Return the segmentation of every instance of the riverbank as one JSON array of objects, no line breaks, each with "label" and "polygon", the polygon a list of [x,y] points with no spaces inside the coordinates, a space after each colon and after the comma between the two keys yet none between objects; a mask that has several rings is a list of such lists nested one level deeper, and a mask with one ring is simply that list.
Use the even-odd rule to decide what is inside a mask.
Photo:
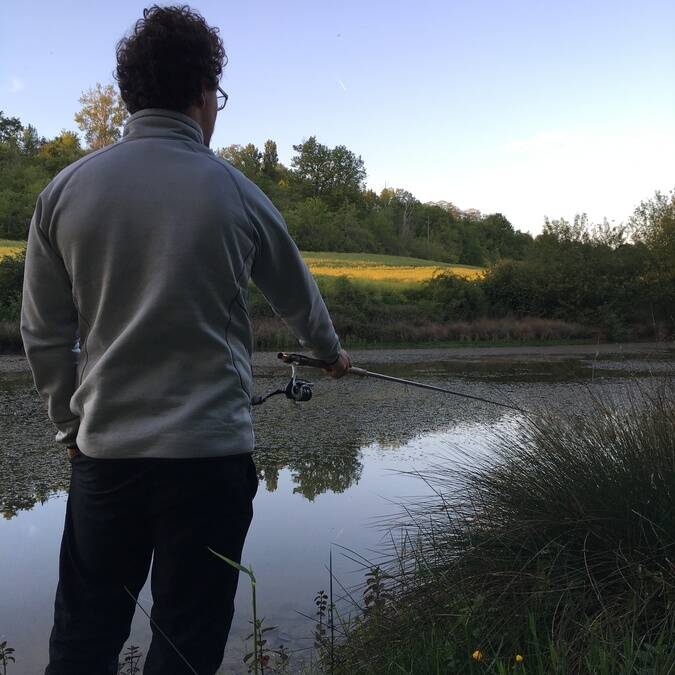
[{"label": "riverbank", "polygon": [[[375,322],[354,324],[351,319],[338,316],[336,324],[344,347],[348,349],[376,349],[429,348],[534,345],[551,345],[592,344],[598,342],[601,336],[599,332],[564,322],[540,319],[525,319],[521,320],[503,319],[494,320],[482,319],[472,322],[437,323],[428,321],[412,323],[394,321],[389,323]],[[252,323],[255,351],[278,350],[298,350],[298,342],[283,322],[275,317],[254,318]],[[0,321],[0,354],[23,354],[23,345],[18,321]]]},{"label": "riverbank", "polygon": [[[472,322],[436,323],[401,325],[394,322],[384,327],[379,323],[377,329],[360,326],[356,332],[345,330],[339,331],[343,346],[350,350],[394,350],[419,349],[440,350],[457,348],[463,350],[494,348],[522,348],[558,346],[566,349],[576,345],[592,347],[598,346],[602,349],[621,349],[623,345],[653,345],[656,350],[675,348],[675,340],[669,339],[655,341],[645,334],[643,341],[606,341],[600,332],[564,322],[542,319],[480,319]],[[281,320],[275,317],[255,317],[252,325],[256,352],[280,350],[300,351],[299,343]],[[18,321],[0,321],[0,355],[24,355]],[[370,335],[371,339],[363,339],[362,335]]]}]

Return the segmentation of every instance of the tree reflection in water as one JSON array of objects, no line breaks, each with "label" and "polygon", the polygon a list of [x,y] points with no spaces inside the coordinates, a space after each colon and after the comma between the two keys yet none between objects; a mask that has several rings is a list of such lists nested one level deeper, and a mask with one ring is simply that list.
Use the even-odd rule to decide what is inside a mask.
[{"label": "tree reflection in water", "polygon": [[[381,381],[347,378],[329,382],[326,377],[310,402],[295,405],[286,400],[274,399],[255,410],[256,450],[254,454],[260,477],[269,491],[277,491],[280,471],[288,467],[294,483],[293,491],[311,501],[324,492],[342,492],[359,482],[362,472],[361,449],[375,442],[393,448],[420,434],[487,414],[493,418],[501,413],[426,392],[395,388]],[[71,468],[62,449],[53,442],[54,428],[34,387],[31,374],[25,371],[0,382],[0,510],[6,519],[47,500],[52,493],[68,490]],[[256,389],[263,392],[276,388],[287,373],[275,366],[257,369]],[[426,378],[434,383],[447,384],[447,373],[425,372]],[[418,364],[409,364],[405,370],[397,369],[396,374],[414,378]]]},{"label": "tree reflection in water", "polygon": [[293,494],[302,494],[307,500],[312,501],[319,495],[328,491],[340,493],[359,482],[363,466],[360,460],[360,445],[349,448],[342,447],[334,451],[319,450],[298,452],[259,449],[254,456],[260,480],[264,481],[266,490],[273,493],[278,487],[279,472],[286,467],[290,471],[294,485]]}]

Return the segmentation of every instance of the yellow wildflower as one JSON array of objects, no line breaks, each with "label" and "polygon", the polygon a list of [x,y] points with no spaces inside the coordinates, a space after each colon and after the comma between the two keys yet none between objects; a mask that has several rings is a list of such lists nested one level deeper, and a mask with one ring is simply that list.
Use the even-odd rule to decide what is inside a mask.
[{"label": "yellow wildflower", "polygon": [[524,661],[524,657],[520,654],[516,654],[515,659],[516,663],[521,663]]},{"label": "yellow wildflower", "polygon": [[479,661],[482,660],[483,656],[482,652],[479,650],[477,650],[473,652],[472,657],[475,661]]}]

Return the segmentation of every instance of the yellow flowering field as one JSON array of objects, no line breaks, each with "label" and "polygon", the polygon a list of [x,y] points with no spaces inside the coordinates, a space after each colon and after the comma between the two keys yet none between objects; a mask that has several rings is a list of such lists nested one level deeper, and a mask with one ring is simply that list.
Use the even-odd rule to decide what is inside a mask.
[{"label": "yellow flowering field", "polygon": [[[387,282],[409,284],[419,283],[428,280],[437,272],[448,271],[465,278],[474,279],[482,275],[485,268],[451,264],[406,257],[374,254],[319,252],[303,252],[302,254],[313,275],[335,277],[345,275],[352,279],[376,282]],[[25,246],[25,242],[0,239],[0,258],[17,253]]]},{"label": "yellow flowering field", "polygon": [[14,255],[14,254],[19,252],[21,249],[25,247],[25,242],[20,241],[6,240],[0,239],[0,259],[6,256]]},{"label": "yellow flowering field", "polygon": [[449,271],[459,276],[470,279],[478,278],[483,274],[484,268],[461,265],[454,265],[432,261],[388,255],[348,253],[327,253],[303,252],[303,256],[313,274],[319,276],[340,276],[345,275],[350,278],[378,282],[395,282],[409,284],[419,283],[431,279],[435,273]]}]

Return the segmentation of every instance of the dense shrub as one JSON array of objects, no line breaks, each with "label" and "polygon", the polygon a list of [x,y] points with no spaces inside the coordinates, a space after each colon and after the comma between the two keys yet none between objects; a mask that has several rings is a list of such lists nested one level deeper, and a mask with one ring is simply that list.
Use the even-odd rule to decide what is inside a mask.
[{"label": "dense shrub", "polygon": [[20,316],[22,290],[25,258],[25,249],[13,255],[0,258],[0,320],[11,321],[18,321]]},{"label": "dense shrub", "polygon": [[456,320],[473,320],[486,315],[488,307],[487,301],[481,285],[450,273],[441,273],[421,285],[417,297],[413,296],[419,303],[427,306],[429,313],[439,321]]}]

